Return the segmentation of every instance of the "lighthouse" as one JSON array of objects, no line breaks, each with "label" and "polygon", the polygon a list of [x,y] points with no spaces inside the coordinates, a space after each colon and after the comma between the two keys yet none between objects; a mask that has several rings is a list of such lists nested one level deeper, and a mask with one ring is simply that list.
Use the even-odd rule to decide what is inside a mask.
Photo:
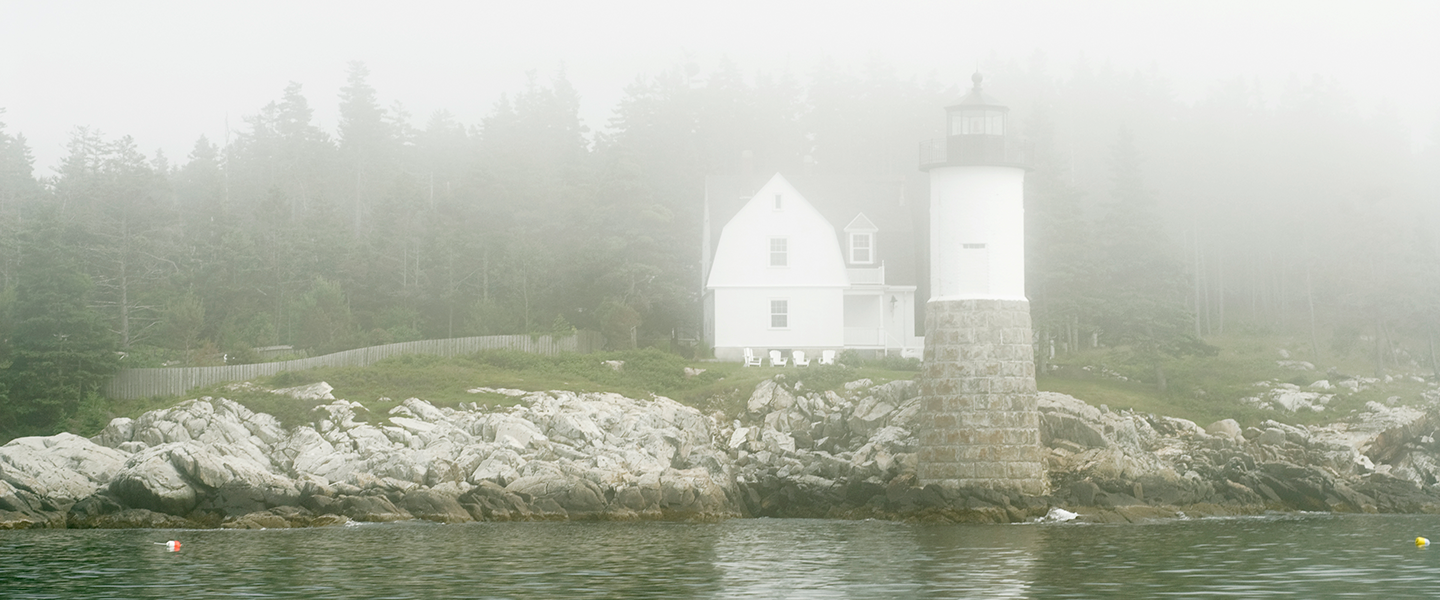
[{"label": "lighthouse", "polygon": [[923,418],[919,433],[917,477],[922,485],[933,483],[952,488],[987,488],[1034,495],[1047,492],[1040,443],[1029,304],[1025,295],[1023,183],[1026,170],[1012,145],[1007,144],[1008,109],[983,91],[981,74],[974,74],[970,92],[946,110],[946,137],[921,144],[920,169],[928,173],[930,185],[930,297],[926,305],[924,365],[919,383]]}]

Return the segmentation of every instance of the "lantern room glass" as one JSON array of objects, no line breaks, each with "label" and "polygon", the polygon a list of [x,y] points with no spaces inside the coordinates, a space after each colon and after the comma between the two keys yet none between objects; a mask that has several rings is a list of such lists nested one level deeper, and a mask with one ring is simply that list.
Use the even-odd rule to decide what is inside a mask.
[{"label": "lantern room glass", "polygon": [[1004,111],[979,109],[963,109],[951,112],[950,117],[950,128],[949,135],[993,135],[1004,136],[1005,115]]}]

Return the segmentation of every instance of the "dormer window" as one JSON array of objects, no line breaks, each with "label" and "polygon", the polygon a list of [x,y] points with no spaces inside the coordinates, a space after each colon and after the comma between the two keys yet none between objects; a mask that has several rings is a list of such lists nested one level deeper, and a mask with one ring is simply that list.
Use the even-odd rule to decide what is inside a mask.
[{"label": "dormer window", "polygon": [[848,238],[849,264],[869,265],[877,262],[875,242],[875,235],[879,228],[861,212],[844,228]]},{"label": "dormer window", "polygon": [[769,241],[769,263],[771,267],[783,267],[788,266],[788,240],[785,238],[771,238]]},{"label": "dormer window", "polygon": [[852,232],[849,237],[850,239],[850,262],[853,264],[870,264],[874,262],[874,238],[873,233],[867,232]]},{"label": "dormer window", "polygon": [[783,210],[783,194],[776,194],[774,197],[773,209],[777,211]]}]

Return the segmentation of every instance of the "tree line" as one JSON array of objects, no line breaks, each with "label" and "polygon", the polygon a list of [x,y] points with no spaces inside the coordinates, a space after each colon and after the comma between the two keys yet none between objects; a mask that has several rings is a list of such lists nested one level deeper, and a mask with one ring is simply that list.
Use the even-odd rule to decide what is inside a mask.
[{"label": "tree line", "polygon": [[[302,85],[293,82],[222,141],[199,138],[184,160],[143,152],[132,138],[77,127],[53,176],[38,177],[25,138],[0,126],[0,395],[0,431],[13,435],[53,430],[86,410],[104,412],[97,389],[117,368],[257,361],[256,348],[287,346],[313,354],[391,342],[474,335],[598,329],[612,346],[658,345],[691,355],[700,317],[700,237],[705,176],[751,168],[761,173],[798,170],[853,179],[902,180],[923,199],[924,176],[916,170],[918,141],[944,135],[943,108],[966,91],[959,83],[908,75],[879,62],[851,70],[826,62],[803,74],[747,73],[724,61],[707,71],[688,63],[633,80],[602,130],[589,130],[580,117],[580,97],[561,72],[545,78],[532,74],[526,88],[501,98],[479,123],[463,124],[443,110],[420,121],[371,86],[365,65],[350,64],[334,132],[318,126]],[[1296,81],[1272,99],[1245,81],[1221,84],[1202,102],[1180,103],[1159,74],[1076,66],[1064,77],[1034,60],[987,64],[987,90],[1012,105],[1012,137],[1030,156],[1027,196],[1029,283],[1038,347],[1074,351],[1094,343],[1131,346],[1146,356],[1208,351],[1205,337],[1245,328],[1309,331],[1317,351],[1350,352],[1371,341],[1378,361],[1401,361],[1401,341],[1440,325],[1435,219],[1437,150],[1412,153],[1398,125],[1384,113],[1366,117],[1328,80]]]}]

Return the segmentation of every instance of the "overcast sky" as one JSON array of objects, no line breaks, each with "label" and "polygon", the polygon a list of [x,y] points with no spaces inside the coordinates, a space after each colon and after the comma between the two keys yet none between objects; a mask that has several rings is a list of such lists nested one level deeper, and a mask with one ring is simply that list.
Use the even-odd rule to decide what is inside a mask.
[{"label": "overcast sky", "polygon": [[420,126],[435,109],[448,109],[467,125],[479,122],[502,93],[522,90],[528,69],[548,79],[561,65],[582,96],[583,114],[591,128],[603,127],[625,84],[688,59],[708,69],[727,56],[747,72],[785,70],[801,77],[823,57],[858,67],[878,57],[905,73],[962,81],[986,57],[1023,60],[1040,51],[1060,77],[1080,58],[1124,69],[1155,67],[1171,81],[1182,102],[1202,97],[1220,81],[1246,76],[1277,86],[1291,75],[1334,77],[1368,114],[1386,102],[1412,132],[1416,147],[1431,141],[1440,106],[1440,2],[1395,0],[1373,2],[1305,1],[903,1],[878,2],[750,0],[605,2],[581,1],[426,2],[288,1],[207,2],[0,0],[0,105],[8,132],[25,134],[36,157],[37,176],[49,174],[74,126],[91,125],[112,138],[130,134],[148,155],[160,148],[180,163],[201,134],[223,144],[227,119],[232,131],[244,126],[242,118],[279,97],[288,81],[300,82],[321,126],[334,131],[337,96],[349,60],[364,61],[384,105],[400,100]]}]

